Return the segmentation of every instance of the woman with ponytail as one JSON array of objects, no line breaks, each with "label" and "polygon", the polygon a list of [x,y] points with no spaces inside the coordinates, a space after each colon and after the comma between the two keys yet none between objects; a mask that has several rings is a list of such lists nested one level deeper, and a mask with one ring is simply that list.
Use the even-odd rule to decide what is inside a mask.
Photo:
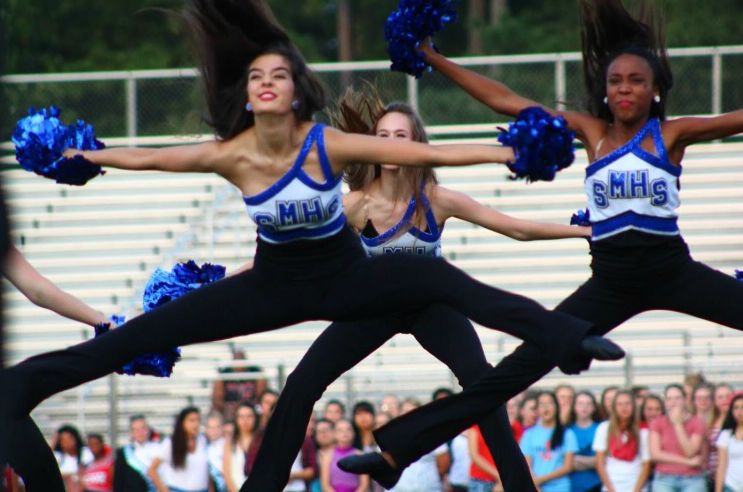
[{"label": "woman with ponytail", "polygon": [[[183,14],[194,37],[208,109],[207,122],[214,128],[216,141],[163,148],[115,148],[91,151],[68,149],[64,156],[86,159],[94,164],[129,170],[218,173],[242,192],[250,217],[258,226],[258,244],[253,268],[200,288],[129,322],[126,329],[113,330],[93,340],[63,350],[36,356],[6,370],[9,427],[14,429],[10,438],[21,451],[10,462],[27,481],[29,491],[60,492],[61,480],[35,470],[28,454],[44,453],[41,449],[26,453],[28,434],[40,435],[28,414],[47,397],[111,373],[138,355],[176,347],[268,331],[310,320],[352,321],[402,311],[411,305],[446,304],[479,323],[524,339],[555,364],[570,372],[585,357],[620,359],[624,352],[611,342],[589,334],[593,325],[569,315],[551,312],[531,300],[479,283],[443,260],[420,255],[408,258],[389,254],[367,259],[354,233],[347,226],[342,204],[341,177],[347,166],[358,163],[386,163],[413,167],[453,166],[514,160],[513,149],[494,146],[459,145],[433,146],[404,139],[385,139],[328,129],[311,121],[314,113],[324,108],[325,100],[322,86],[262,0],[190,0]],[[504,402],[534,381],[517,368],[505,368],[499,401]],[[317,362],[323,365],[342,349],[336,345]]]},{"label": "woman with ponytail", "polygon": [[[661,24],[648,1],[642,1],[639,13],[633,17],[620,0],[580,0],[583,60],[586,94],[586,112],[546,110],[563,117],[586,149],[590,164],[586,170],[586,189],[592,234],[591,249],[592,277],[554,309],[592,322],[603,335],[632,317],[650,310],[672,310],[743,331],[743,283],[692,259],[677,224],[682,156],[689,145],[723,138],[743,132],[743,110],[708,118],[691,117],[666,120],[666,107],[673,83]],[[401,467],[454,436],[501,403],[486,397],[503,383],[501,379],[488,372],[465,391],[389,423],[374,434],[388,463]],[[512,117],[537,103],[521,96],[503,84],[453,63],[435,50],[427,39],[419,45],[427,63],[494,111]],[[525,344],[512,353],[512,359],[545,375],[555,368],[537,351]],[[428,435],[427,447],[411,450],[414,435]],[[363,458],[350,457],[347,463],[360,462]],[[368,473],[366,466],[358,466],[359,473]]]}]

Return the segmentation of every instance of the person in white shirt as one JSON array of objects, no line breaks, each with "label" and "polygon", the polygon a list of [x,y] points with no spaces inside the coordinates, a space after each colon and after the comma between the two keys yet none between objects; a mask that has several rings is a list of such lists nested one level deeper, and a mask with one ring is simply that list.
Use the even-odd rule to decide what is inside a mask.
[{"label": "person in white shirt", "polygon": [[[205,428],[205,433],[207,441],[207,452],[210,476],[215,485],[216,492],[227,492],[227,487],[224,477],[223,468],[223,461],[225,445],[226,426],[222,414],[218,412],[212,412],[207,416]],[[233,427],[230,424],[229,428]]]},{"label": "person in white shirt", "polygon": [[130,419],[130,435],[132,444],[118,449],[115,456],[113,488],[114,492],[147,492],[154,486],[148,474],[148,468],[159,453],[160,445],[150,440],[150,428],[144,415],[132,415]]},{"label": "person in white shirt", "polygon": [[743,492],[743,393],[738,393],[733,397],[720,433],[717,439],[716,445],[718,450],[718,460],[717,475],[715,483],[715,492]]},{"label": "person in white shirt", "polygon": [[59,466],[62,477],[68,492],[82,492],[82,474],[84,467],[94,461],[94,456],[87,447],[84,447],[82,439],[79,432],[74,426],[68,425],[63,425],[57,431],[56,442],[53,448],[55,457]]},{"label": "person in white shirt", "polygon": [[207,492],[209,488],[209,475],[206,437],[199,433],[200,425],[200,417],[199,410],[195,407],[186,407],[177,416],[172,437],[164,440],[161,446],[159,456],[153,460],[148,471],[149,475],[159,492]]},{"label": "person in white shirt", "polygon": [[634,396],[630,390],[622,390],[617,392],[610,407],[609,420],[601,423],[597,429],[592,447],[596,453],[596,468],[603,484],[602,490],[608,492],[637,492],[646,491],[651,467],[651,461],[648,440],[648,429],[638,429]]}]

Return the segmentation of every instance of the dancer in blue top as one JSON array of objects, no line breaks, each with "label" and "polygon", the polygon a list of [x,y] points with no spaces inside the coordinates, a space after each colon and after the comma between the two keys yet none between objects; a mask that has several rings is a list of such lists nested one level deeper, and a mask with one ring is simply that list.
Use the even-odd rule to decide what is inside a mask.
[{"label": "dancer in blue top", "polygon": [[[674,310],[743,331],[743,283],[692,259],[678,228],[675,210],[679,203],[680,164],[687,145],[722,138],[743,132],[743,109],[716,117],[666,120],[666,105],[673,80],[661,31],[648,4],[637,19],[627,11],[620,0],[581,0],[580,7],[588,112],[550,111],[563,116],[586,148],[591,163],[586,171],[586,185],[593,236],[591,247],[593,276],[555,309],[591,321],[604,334],[639,313],[651,310]],[[473,424],[499,404],[491,394],[504,391],[503,379],[486,375],[459,395],[432,403],[393,421],[375,433],[376,440],[386,452],[383,462],[377,454],[344,460],[341,464],[363,473],[372,468],[388,476]],[[427,62],[478,100],[500,114],[513,115],[536,104],[495,81],[456,65],[435,51],[427,40],[420,44]],[[554,367],[526,344],[515,351],[505,362],[544,375]],[[501,428],[503,437],[511,429]]]},{"label": "dancer in blue top", "polygon": [[46,450],[28,447],[30,435],[41,436],[28,413],[47,397],[111,373],[136,356],[180,346],[266,331],[315,319],[349,321],[401,311],[412,304],[444,303],[480,324],[496,328],[535,344],[554,363],[570,371],[582,357],[622,358],[621,349],[605,339],[591,335],[592,325],[573,316],[547,311],[534,301],[486,286],[442,260],[419,255],[385,255],[367,259],[354,233],[344,225],[339,182],[342,171],[350,164],[360,162],[386,162],[409,166],[458,165],[512,160],[512,149],[484,146],[432,146],[400,139],[385,139],[345,133],[314,124],[310,117],[324,106],[324,91],[264,2],[258,0],[191,0],[184,14],[195,34],[210,121],[219,140],[213,142],[159,149],[122,148],[91,151],[67,150],[65,156],[81,155],[95,164],[131,170],[159,170],[173,172],[215,172],[237,186],[246,198],[249,213],[260,229],[254,268],[196,290],[130,321],[126,329],[111,331],[95,339],[61,350],[32,357],[5,371],[4,399],[8,402],[1,438],[12,444],[11,466],[23,476],[29,492],[62,492],[61,478],[38,473],[35,463]]},{"label": "dancer in blue top", "polygon": [[[467,318],[445,305],[439,304],[427,307],[411,305],[403,314],[349,323],[334,323],[319,336],[287,381],[266,428],[266,440],[259,450],[254,467],[262,472],[249,475],[244,491],[279,492],[284,488],[294,459],[299,451],[314,404],[331,383],[380,347],[397,333],[410,333],[430,353],[449,366],[464,388],[490,368],[475,330]],[[527,221],[508,216],[481,204],[466,195],[438,185],[433,169],[404,167],[388,164],[370,166],[358,164],[346,171],[346,179],[351,190],[343,199],[349,224],[358,231],[361,244],[368,256],[411,253],[407,255],[441,256],[441,233],[447,220],[455,217],[519,240],[573,238],[590,235],[590,228]],[[424,125],[417,113],[406,103],[383,104],[371,85],[367,91],[347,91],[334,114],[334,125],[345,131],[420,142],[427,142]],[[508,439],[494,439],[492,429],[509,423],[505,410],[498,410],[487,416],[480,424],[508,491],[536,491],[527,465],[513,436]],[[526,389],[533,381],[525,378],[522,389]],[[368,315],[375,315],[372,305]]]}]

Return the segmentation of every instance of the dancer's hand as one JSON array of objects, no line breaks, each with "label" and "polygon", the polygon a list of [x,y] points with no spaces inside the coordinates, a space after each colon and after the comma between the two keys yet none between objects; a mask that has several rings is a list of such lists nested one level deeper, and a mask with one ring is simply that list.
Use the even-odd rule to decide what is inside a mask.
[{"label": "dancer's hand", "polygon": [[76,156],[77,155],[82,155],[84,151],[81,150],[73,147],[69,147],[63,152],[62,156],[66,158],[72,158]]},{"label": "dancer's hand", "polygon": [[419,52],[424,54],[426,58],[430,58],[436,52],[433,47],[430,37],[427,37],[421,40],[417,48]]}]

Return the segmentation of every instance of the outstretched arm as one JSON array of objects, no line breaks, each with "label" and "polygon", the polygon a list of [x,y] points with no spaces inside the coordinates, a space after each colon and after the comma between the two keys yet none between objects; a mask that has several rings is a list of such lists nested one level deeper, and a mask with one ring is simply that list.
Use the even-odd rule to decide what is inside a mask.
[{"label": "outstretched arm", "polygon": [[576,134],[577,138],[587,144],[596,142],[602,137],[605,123],[585,113],[558,111],[544,106],[518,94],[501,82],[486,77],[453,62],[434,50],[428,38],[420,42],[420,51],[426,56],[426,62],[459,86],[474,98],[497,113],[513,117],[517,116],[519,112],[528,107],[539,106],[554,115],[562,115],[567,121],[569,126]]},{"label": "outstretched arm", "polygon": [[663,126],[663,134],[665,142],[671,153],[682,151],[686,146],[696,143],[719,139],[743,133],[743,109],[713,117],[684,117],[665,122]]},{"label": "outstretched arm", "polygon": [[213,141],[199,144],[157,148],[114,148],[99,150],[90,150],[84,151],[72,148],[68,148],[63,155],[69,157],[80,155],[97,165],[135,171],[150,170],[173,172],[219,172],[219,168],[225,143]]},{"label": "outstretched arm", "polygon": [[22,255],[16,248],[11,246],[2,268],[3,275],[25,296],[32,302],[37,305],[55,312],[61,316],[93,326],[99,323],[110,323],[107,318],[77,298],[63,291],[48,279],[41,275]]},{"label": "outstretched arm", "polygon": [[374,164],[379,163],[409,166],[460,166],[487,163],[508,163],[515,160],[513,151],[510,147],[483,145],[431,145],[403,139],[393,139],[346,133],[329,128],[325,130],[326,147],[335,174],[341,173],[349,164],[363,163]]},{"label": "outstretched arm", "polygon": [[438,219],[444,221],[449,217],[455,217],[471,223],[476,224],[498,233],[520,241],[571,238],[591,236],[591,227],[586,227],[536,222],[515,218],[492,209],[480,203],[463,193],[437,186],[431,194],[432,205],[435,209],[435,214]]}]

